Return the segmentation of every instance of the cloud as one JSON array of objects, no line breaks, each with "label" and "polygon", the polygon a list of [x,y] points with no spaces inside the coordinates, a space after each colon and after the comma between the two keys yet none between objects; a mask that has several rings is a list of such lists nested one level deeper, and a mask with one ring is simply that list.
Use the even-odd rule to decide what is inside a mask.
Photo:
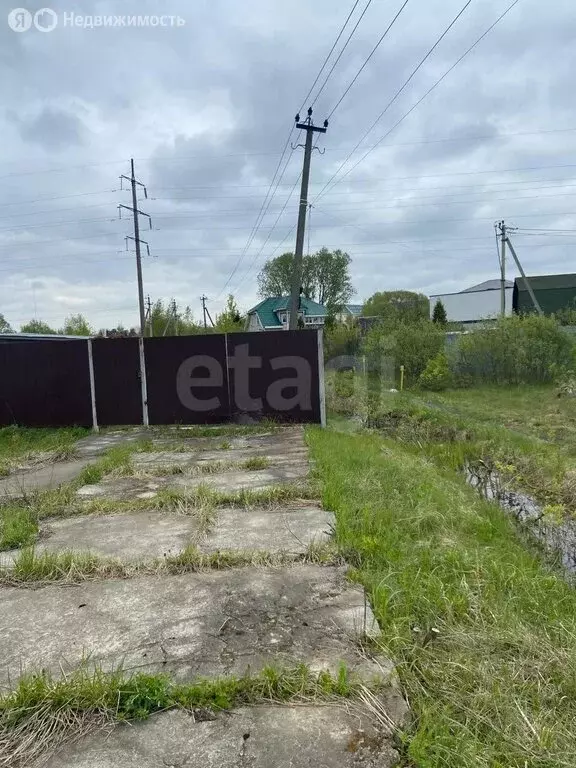
[{"label": "cloud", "polygon": [[[343,22],[344,10],[335,11],[332,0],[286,4],[257,0],[251,3],[171,0],[161,11],[187,20],[178,28],[73,28],[60,25],[51,33],[15,33],[0,23],[0,60],[9,74],[0,85],[4,113],[0,114],[5,160],[0,166],[0,311],[15,325],[35,314],[58,326],[71,311],[81,310],[95,326],[137,323],[136,273],[129,218],[118,219],[118,203],[130,205],[130,193],[118,177],[129,172],[131,156],[150,196],[138,205],[153,217],[153,232],[143,218],[141,237],[149,242],[152,256],[144,256],[145,291],[152,299],[172,297],[200,312],[199,296],[220,297],[209,308],[217,313],[231,289],[244,310],[256,301],[256,274],[266,258],[293,248],[302,153],[289,148],[289,164],[264,219],[249,241],[294,118]],[[576,190],[576,134],[575,127],[571,93],[576,51],[572,45],[576,23],[569,0],[552,0],[545,7],[533,0],[523,0],[478,46],[364,161],[318,199],[317,195],[461,6],[463,0],[412,0],[334,115],[312,165],[310,247],[342,247],[352,255],[352,279],[359,301],[377,290],[406,288],[432,292],[456,290],[498,275],[492,222],[503,217],[519,227],[576,228],[572,195]],[[391,128],[507,6],[505,0],[490,0],[472,5],[380,121],[344,171]],[[314,106],[314,118],[324,120],[396,11],[387,4],[374,3]],[[571,271],[573,267],[569,237],[516,234],[516,245],[528,272]],[[86,0],[82,15],[143,15],[160,13],[152,0]],[[58,0],[57,13],[72,10]]]},{"label": "cloud", "polygon": [[45,106],[37,113],[31,116],[21,116],[13,111],[8,111],[6,116],[9,121],[18,128],[20,135],[25,142],[35,143],[47,150],[61,150],[70,146],[82,144],[83,124],[78,116],[50,106]]}]

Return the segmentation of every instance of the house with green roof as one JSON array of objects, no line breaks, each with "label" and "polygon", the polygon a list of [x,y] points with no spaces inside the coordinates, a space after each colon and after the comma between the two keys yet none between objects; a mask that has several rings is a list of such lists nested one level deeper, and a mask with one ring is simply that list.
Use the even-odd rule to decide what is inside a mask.
[{"label": "house with green roof", "polygon": [[[247,331],[278,330],[289,330],[289,312],[290,297],[268,297],[247,312]],[[324,306],[305,297],[301,297],[299,315],[302,319],[306,328],[323,328],[327,312]]]}]

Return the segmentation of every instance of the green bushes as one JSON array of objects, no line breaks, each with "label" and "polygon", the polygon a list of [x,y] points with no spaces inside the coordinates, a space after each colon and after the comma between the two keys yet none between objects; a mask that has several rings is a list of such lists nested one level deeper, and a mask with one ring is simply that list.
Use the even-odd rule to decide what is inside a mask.
[{"label": "green bushes", "polygon": [[424,320],[415,323],[383,324],[372,329],[367,335],[364,342],[364,350],[371,370],[381,370],[383,361],[388,360],[393,364],[397,377],[400,366],[404,366],[406,386],[413,386],[424,371],[429,361],[433,358],[442,350],[445,343],[445,334],[443,329],[428,320]]},{"label": "green bushes", "polygon": [[452,386],[454,382],[452,372],[450,369],[448,359],[446,353],[442,351],[438,353],[435,357],[429,360],[424,370],[419,378],[419,385],[424,389],[432,391],[442,391]]},{"label": "green bushes", "polygon": [[361,342],[358,327],[337,326],[326,335],[326,357],[363,355],[364,370],[374,373],[381,382],[388,381],[387,386],[397,386],[400,379],[400,367],[404,366],[404,384],[406,388],[420,387],[424,389],[439,391],[455,386],[462,387],[486,384],[500,385],[543,384],[557,381],[568,372],[576,370],[576,341],[562,328],[554,317],[542,317],[532,314],[523,316],[515,315],[497,320],[492,324],[461,335],[449,344],[444,325],[426,320],[411,322],[383,322],[371,329]]},{"label": "green bushes", "polygon": [[354,356],[358,354],[360,347],[360,330],[357,324],[354,323],[349,325],[342,323],[336,323],[324,329],[324,356],[326,361],[342,356]]},{"label": "green bushes", "polygon": [[572,340],[559,327],[555,319],[536,315],[514,316],[499,319],[494,326],[483,328],[462,336],[450,352],[450,366],[460,384],[488,384],[511,385],[552,382],[559,371],[569,368],[573,359],[574,346]]}]

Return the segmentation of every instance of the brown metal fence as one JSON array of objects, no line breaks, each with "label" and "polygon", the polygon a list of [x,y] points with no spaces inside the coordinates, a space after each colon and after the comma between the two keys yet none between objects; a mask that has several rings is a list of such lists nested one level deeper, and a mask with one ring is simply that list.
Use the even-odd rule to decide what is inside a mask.
[{"label": "brown metal fence", "polygon": [[74,425],[99,426],[134,424],[208,424],[234,421],[249,422],[268,416],[279,421],[324,423],[324,391],[321,331],[304,330],[156,338],[82,339],[36,339],[0,336],[0,426],[13,425],[43,427],[54,427]]}]

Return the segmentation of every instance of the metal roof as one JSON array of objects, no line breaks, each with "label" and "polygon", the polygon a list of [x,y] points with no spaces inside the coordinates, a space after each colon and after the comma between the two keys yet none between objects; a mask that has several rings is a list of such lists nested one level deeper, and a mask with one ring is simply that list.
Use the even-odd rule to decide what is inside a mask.
[{"label": "metal roof", "polygon": [[[271,297],[264,300],[248,311],[248,315],[256,313],[263,327],[267,328],[274,327],[281,327],[282,324],[277,314],[278,312],[287,310],[290,302],[290,297]],[[301,297],[301,309],[304,315],[311,316],[325,316],[327,312],[324,306],[305,297]]]},{"label": "metal roof", "polygon": [[[533,290],[552,290],[576,288],[576,274],[570,274],[549,275],[537,276],[527,276]],[[527,291],[523,278],[517,278],[515,283],[519,291]]]},{"label": "metal roof", "polygon": [[[501,286],[501,281],[498,279],[491,279],[463,290],[462,293],[490,290],[500,290]],[[508,281],[508,279],[505,283],[505,288],[512,288],[514,284],[513,281]]]}]

